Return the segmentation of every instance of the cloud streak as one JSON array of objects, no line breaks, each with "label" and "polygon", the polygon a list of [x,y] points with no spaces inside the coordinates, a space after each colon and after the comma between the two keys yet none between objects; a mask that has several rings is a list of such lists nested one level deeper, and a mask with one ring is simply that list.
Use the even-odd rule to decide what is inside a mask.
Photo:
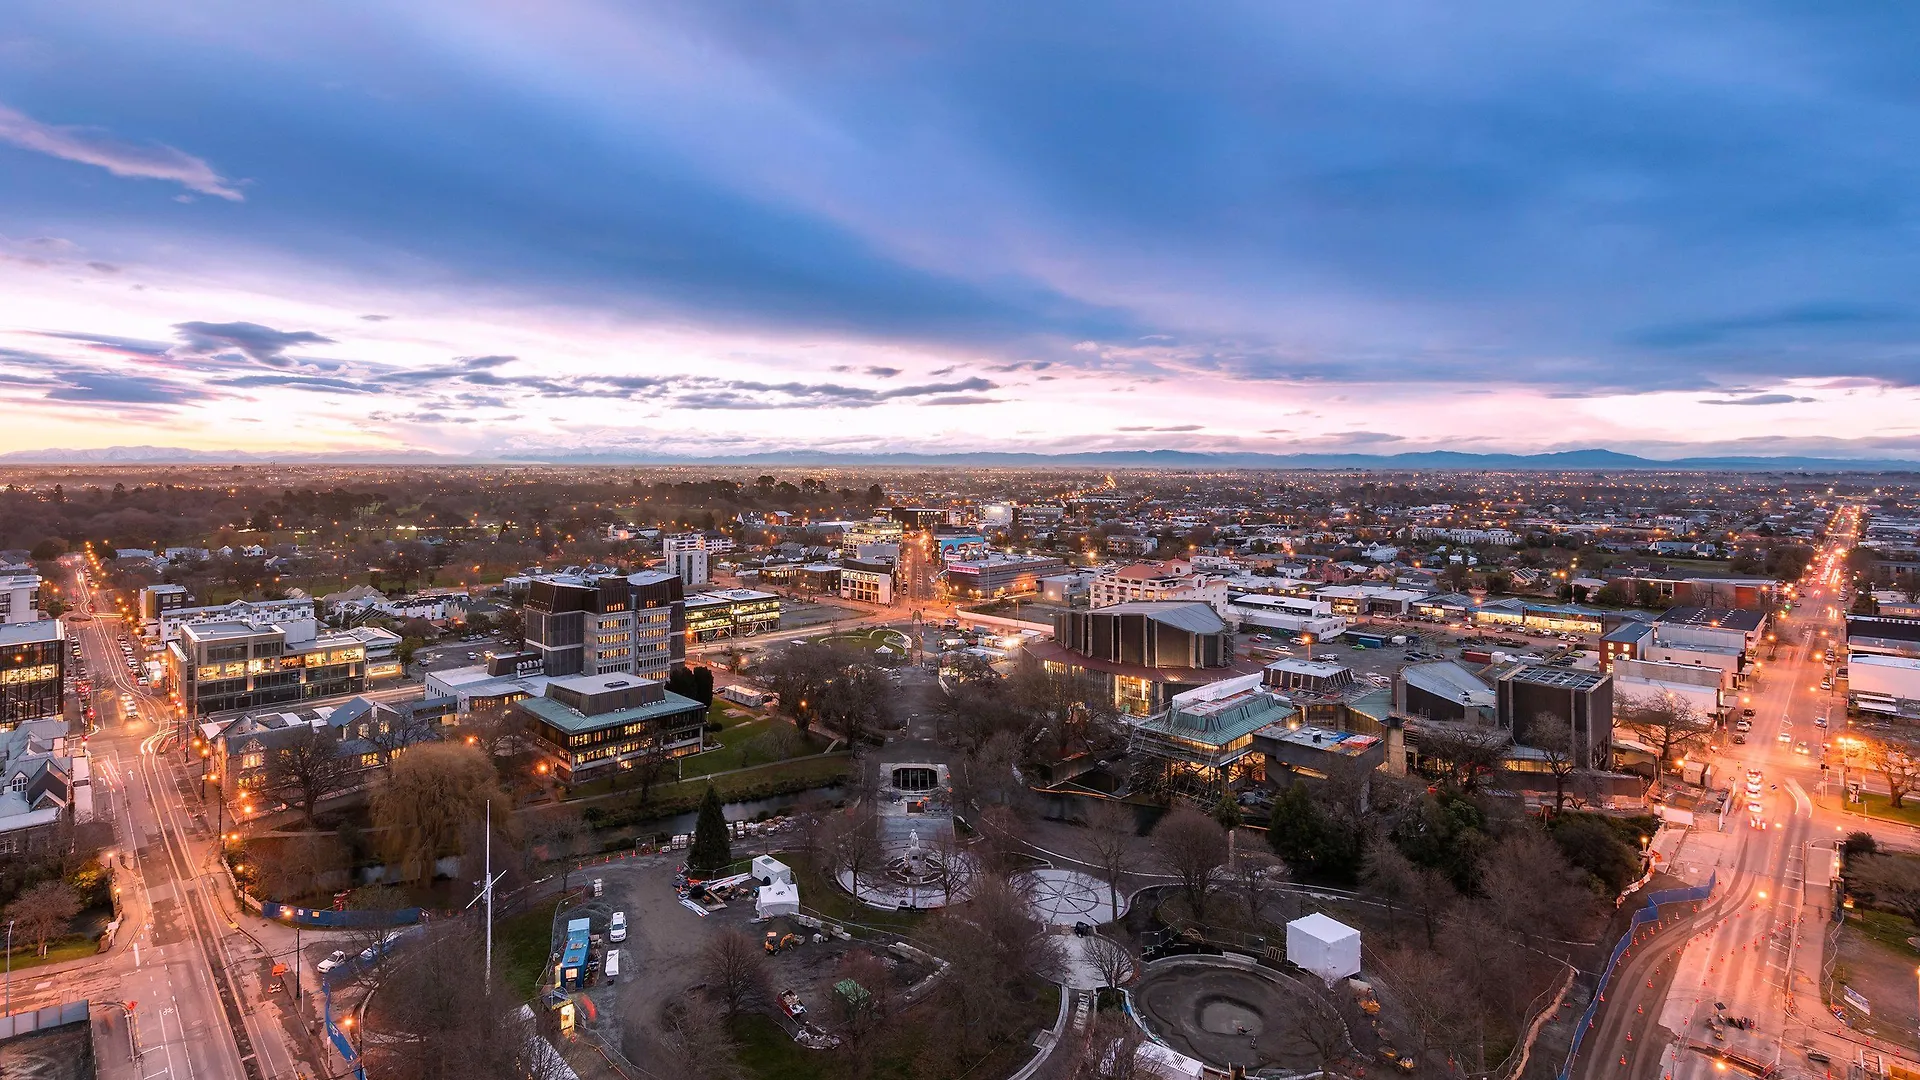
[{"label": "cloud streak", "polygon": [[205,160],[164,144],[141,145],[122,141],[95,129],[43,123],[5,105],[0,105],[0,142],[67,161],[99,167],[118,177],[169,181],[197,193],[236,202],[245,199],[235,184],[223,177]]}]

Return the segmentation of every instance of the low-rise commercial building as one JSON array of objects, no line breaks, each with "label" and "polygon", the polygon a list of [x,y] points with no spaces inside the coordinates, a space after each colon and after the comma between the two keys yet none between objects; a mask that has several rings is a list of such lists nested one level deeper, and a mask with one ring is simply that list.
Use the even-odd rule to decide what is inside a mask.
[{"label": "low-rise commercial building", "polygon": [[663,761],[699,751],[708,709],[697,701],[666,690],[663,683],[630,675],[556,677],[548,682],[541,696],[523,698],[508,707],[526,715],[542,756],[563,783],[577,783],[619,770],[631,769],[641,760]]},{"label": "low-rise commercial building", "polygon": [[1192,563],[1184,560],[1170,560],[1163,562],[1136,563],[1105,570],[1095,576],[1089,586],[1090,605],[1096,609],[1129,602],[1146,601],[1194,600],[1210,603],[1218,612],[1225,607],[1228,597],[1227,583],[1223,580],[1195,572]]},{"label": "low-rise commercial building", "polygon": [[1461,665],[1450,660],[1405,666],[1396,676],[1394,708],[1401,716],[1467,724],[1492,724],[1497,708],[1497,695],[1494,689]]},{"label": "low-rise commercial building", "polygon": [[693,641],[704,642],[728,638],[747,637],[779,629],[781,602],[777,594],[745,589],[729,589],[696,593],[686,599],[686,636]]},{"label": "low-rise commercial building", "polygon": [[370,773],[387,765],[408,747],[439,739],[456,714],[453,698],[431,697],[395,702],[375,702],[361,696],[340,701],[311,703],[288,709],[247,709],[210,716],[198,726],[210,758],[209,776],[228,801],[252,794],[263,800],[271,794],[274,757],[315,733],[345,764],[348,775],[341,790],[360,785]]},{"label": "low-rise commercial building", "polygon": [[840,564],[839,595],[845,599],[880,605],[892,605],[894,565],[886,562],[871,562],[849,559]]}]

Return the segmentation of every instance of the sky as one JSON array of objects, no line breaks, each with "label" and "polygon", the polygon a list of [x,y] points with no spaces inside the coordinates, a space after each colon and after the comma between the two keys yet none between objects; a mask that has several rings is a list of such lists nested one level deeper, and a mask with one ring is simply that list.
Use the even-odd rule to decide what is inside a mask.
[{"label": "sky", "polygon": [[1920,458],[1920,9],[1897,5],[1392,2],[933,4],[421,0],[311,4],[12,1],[0,34],[0,451],[142,445],[276,453],[423,452],[484,458],[608,454],[719,456],[776,450],[901,451],[1172,449],[1273,452],[1538,451],[1601,446],[1658,457],[1714,453]]}]

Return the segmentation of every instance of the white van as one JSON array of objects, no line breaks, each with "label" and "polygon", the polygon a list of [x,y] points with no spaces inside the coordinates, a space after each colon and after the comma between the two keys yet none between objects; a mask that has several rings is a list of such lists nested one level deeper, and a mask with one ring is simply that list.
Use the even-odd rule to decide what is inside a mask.
[{"label": "white van", "polygon": [[620,973],[622,958],[622,950],[614,949],[607,952],[604,965],[604,974],[607,981],[611,982],[616,981]]},{"label": "white van", "polygon": [[626,918],[623,911],[614,911],[611,916],[609,925],[608,940],[614,943],[624,942],[627,935],[627,927]]}]

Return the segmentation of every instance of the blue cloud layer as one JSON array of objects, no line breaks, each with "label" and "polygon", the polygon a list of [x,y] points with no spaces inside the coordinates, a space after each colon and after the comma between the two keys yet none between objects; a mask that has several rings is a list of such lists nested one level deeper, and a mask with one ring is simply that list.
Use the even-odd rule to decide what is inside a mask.
[{"label": "blue cloud layer", "polygon": [[[1184,7],[1144,4],[817,5],[560,3],[522,9],[423,3],[229,11],[204,21],[162,5],[128,5],[109,19],[51,2],[25,4],[0,84],[0,235],[62,235],[147,258],[263,247],[401,286],[484,287],[716,327],[791,329],[917,343],[986,356],[1002,371],[1046,365],[1256,381],[1347,378],[1383,366],[1436,381],[1525,383],[1570,395],[1635,388],[1727,391],[1808,374],[1914,384],[1920,154],[1920,10],[1892,5],[1839,12],[1763,4],[1407,3]],[[181,314],[173,349],[279,368],[330,343],[319,334]],[[909,393],[840,387],[825,368],[801,376],[805,389],[704,386],[688,405],[744,408],[786,399],[871,404]],[[467,363],[458,382],[571,393]],[[359,389],[315,362],[276,385]],[[933,400],[991,401],[957,381]],[[225,385],[266,385],[259,371]]]}]

